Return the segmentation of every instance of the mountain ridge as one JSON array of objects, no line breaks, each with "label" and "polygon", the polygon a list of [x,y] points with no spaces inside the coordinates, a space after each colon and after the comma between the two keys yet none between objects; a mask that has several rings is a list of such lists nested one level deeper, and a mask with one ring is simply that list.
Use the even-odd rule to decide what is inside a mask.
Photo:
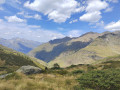
[{"label": "mountain ridge", "polygon": [[[87,33],[82,36],[75,38],[71,38],[67,37],[60,39],[53,40],[48,42],[48,43],[43,44],[39,46],[27,54],[34,57],[35,57],[44,61],[49,62],[52,60],[53,60],[62,53],[67,52],[68,52],[68,55],[73,53],[79,50],[80,49],[84,48],[88,45],[96,38],[102,34],[90,32],[88,33]],[[55,43],[50,43],[53,42]]]},{"label": "mountain ridge", "polygon": [[26,54],[27,53],[42,43],[39,42],[30,40],[23,39],[21,38],[18,38],[6,39],[0,38],[0,44],[2,44],[2,45],[15,50]]},{"label": "mountain ridge", "polygon": [[64,57],[62,56],[58,57],[54,60],[48,63],[51,65],[53,65],[55,63],[60,63],[61,66],[66,67],[68,64],[68,66],[73,64],[77,65],[78,64],[91,64],[95,62],[97,60],[98,60],[111,56],[115,55],[119,55],[120,53],[120,33],[116,33],[112,32],[113,33],[108,33],[100,36],[97,38],[91,43],[86,47],[71,55],[69,55]]}]

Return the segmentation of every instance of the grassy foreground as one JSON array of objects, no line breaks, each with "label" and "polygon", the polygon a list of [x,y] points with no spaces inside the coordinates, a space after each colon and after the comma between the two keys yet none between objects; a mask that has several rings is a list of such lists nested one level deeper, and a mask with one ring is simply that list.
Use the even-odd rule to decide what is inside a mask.
[{"label": "grassy foreground", "polygon": [[[1,79],[0,82],[0,90],[120,90],[120,70],[119,65],[120,67],[120,61],[107,61],[109,62],[104,62],[100,64],[96,65],[72,65],[69,67],[63,69],[57,67],[57,69],[55,68],[45,70],[43,73],[39,74],[28,75],[28,76],[18,73],[14,73],[8,76],[4,79]],[[113,66],[112,64],[113,62]]]}]

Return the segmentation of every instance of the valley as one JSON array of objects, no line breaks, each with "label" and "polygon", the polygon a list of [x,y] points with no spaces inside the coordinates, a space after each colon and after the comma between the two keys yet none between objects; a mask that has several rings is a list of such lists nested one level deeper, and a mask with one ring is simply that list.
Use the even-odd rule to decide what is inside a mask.
[{"label": "valley", "polygon": [[65,37],[61,39],[56,39],[43,44],[37,47],[31,51],[27,54],[22,53],[1,45],[0,46],[0,90],[82,90],[114,90],[112,89],[119,90],[120,88],[120,83],[118,83],[120,79],[120,54],[119,56],[120,50],[120,32],[110,32],[98,33],[90,32],[76,38]]}]

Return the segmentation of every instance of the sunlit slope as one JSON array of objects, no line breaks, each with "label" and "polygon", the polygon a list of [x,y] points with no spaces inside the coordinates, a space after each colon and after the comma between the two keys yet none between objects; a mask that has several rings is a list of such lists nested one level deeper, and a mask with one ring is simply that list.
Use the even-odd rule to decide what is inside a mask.
[{"label": "sunlit slope", "polygon": [[67,56],[67,55],[63,57],[63,55],[62,55],[58,57],[54,60],[49,63],[50,66],[54,64],[54,63],[58,63],[63,67],[64,67],[74,64],[89,64],[93,63],[98,60],[102,59],[109,56],[112,56],[120,54],[120,33],[108,33],[106,34],[105,34],[101,36],[100,36],[96,39],[90,44],[86,47],[78,51],[73,53],[73,54]]},{"label": "sunlit slope", "polygon": [[88,32],[90,33],[87,33],[77,38],[71,38],[67,37],[60,39],[56,39],[49,42],[41,45],[38,47],[34,49],[30,52],[27,54],[29,55],[37,58],[42,60],[46,62],[49,62],[56,59],[57,58],[62,57],[73,54],[74,53],[78,51],[83,48],[84,48],[88,45],[96,38],[102,34],[92,32]]}]

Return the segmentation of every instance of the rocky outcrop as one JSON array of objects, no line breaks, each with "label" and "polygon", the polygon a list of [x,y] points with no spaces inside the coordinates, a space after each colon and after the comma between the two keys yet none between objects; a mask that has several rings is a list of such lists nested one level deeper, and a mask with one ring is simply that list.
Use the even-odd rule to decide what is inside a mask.
[{"label": "rocky outcrop", "polygon": [[43,71],[43,70],[37,67],[32,66],[28,65],[29,66],[23,66],[16,71],[16,72],[21,73],[28,75],[33,74],[42,73]]}]

